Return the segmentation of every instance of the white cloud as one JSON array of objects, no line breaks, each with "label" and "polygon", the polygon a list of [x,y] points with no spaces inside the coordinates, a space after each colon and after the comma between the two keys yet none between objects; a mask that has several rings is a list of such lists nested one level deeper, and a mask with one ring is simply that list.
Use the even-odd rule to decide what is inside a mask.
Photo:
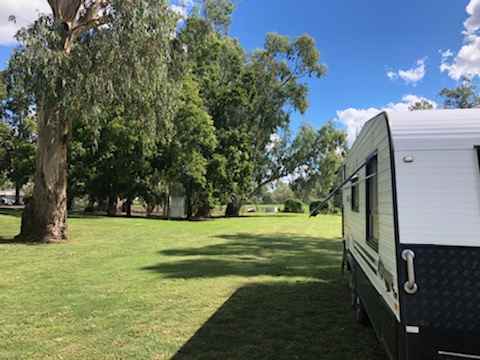
[{"label": "white cloud", "polygon": [[372,107],[363,109],[350,108],[345,110],[337,111],[337,115],[336,120],[345,126],[347,131],[347,137],[349,145],[353,144],[354,140],[358,135],[365,122],[377,115],[381,112],[386,110],[395,111],[408,111],[412,105],[423,100],[431,103],[434,108],[437,108],[438,104],[436,102],[423,97],[409,94],[402,97],[401,102],[390,103],[381,108]]},{"label": "white cloud", "polygon": [[464,23],[464,31],[462,32],[464,36],[464,44],[456,55],[449,51],[442,53],[442,59],[440,69],[443,72],[447,72],[450,77],[455,80],[458,80],[462,77],[468,77],[472,78],[476,76],[480,76],[480,38],[478,33],[480,29],[480,0],[471,0],[467,6],[466,11],[469,16]]},{"label": "white cloud", "polygon": [[[0,0],[0,45],[11,45],[15,43],[14,34],[22,27],[29,25],[38,17],[39,13],[50,13],[51,11],[49,6],[47,0]],[[16,19],[16,23],[9,22],[9,17],[13,15]]]},{"label": "white cloud", "polygon": [[439,50],[439,52],[441,55],[442,60],[447,60],[455,55],[454,54],[450,49],[446,49],[448,50]]},{"label": "white cloud", "polygon": [[471,0],[469,4],[467,5],[466,10],[466,11],[469,16],[469,17],[464,23],[465,30],[464,34],[468,35],[473,34],[478,30],[480,29],[480,0]]},{"label": "white cloud", "polygon": [[392,80],[394,80],[398,78],[398,76],[396,72],[392,71],[388,71],[387,73],[387,77],[391,79]]},{"label": "white cloud", "polygon": [[416,85],[420,81],[425,77],[426,73],[426,58],[423,58],[416,61],[416,66],[410,69],[404,70],[393,71],[391,70],[387,72],[387,76],[392,80],[399,78],[403,80],[408,84]]}]

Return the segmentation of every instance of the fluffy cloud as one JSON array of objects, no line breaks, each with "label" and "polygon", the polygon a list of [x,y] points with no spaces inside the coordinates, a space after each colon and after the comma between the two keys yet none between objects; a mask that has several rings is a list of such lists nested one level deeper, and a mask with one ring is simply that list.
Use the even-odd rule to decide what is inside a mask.
[{"label": "fluffy cloud", "polygon": [[430,102],[435,109],[437,107],[437,103],[426,98],[409,94],[411,95],[405,95],[400,102],[394,103],[390,103],[381,108],[377,108],[373,107],[364,109],[351,108],[339,111],[337,113],[336,121],[344,125],[347,131],[349,145],[353,144],[354,141],[366,121],[367,121],[381,112],[386,110],[395,111],[409,111],[410,106],[422,101]]},{"label": "fluffy cloud", "polygon": [[442,55],[442,60],[440,68],[441,72],[447,72],[450,77],[455,80],[458,80],[462,77],[468,77],[472,78],[476,76],[480,76],[480,37],[478,33],[480,29],[480,0],[471,0],[467,6],[466,11],[469,16],[464,23],[464,29],[463,33],[464,37],[464,44],[457,54],[455,56],[451,51],[443,52]]},{"label": "fluffy cloud", "polygon": [[[0,45],[10,45],[15,43],[14,35],[20,28],[28,25],[34,21],[38,16],[39,13],[49,13],[50,9],[47,0],[0,0]],[[15,23],[9,21],[9,17],[13,15],[16,19]]]},{"label": "fluffy cloud", "polygon": [[426,58],[417,60],[415,67],[406,70],[390,71],[387,72],[387,76],[392,80],[399,78],[406,82],[408,84],[414,85],[424,78],[426,74]]},{"label": "fluffy cloud", "polygon": [[480,0],[471,0],[469,4],[467,5],[466,10],[466,11],[469,16],[469,18],[464,22],[465,32],[463,32],[467,35],[473,34],[478,30],[480,29]]}]

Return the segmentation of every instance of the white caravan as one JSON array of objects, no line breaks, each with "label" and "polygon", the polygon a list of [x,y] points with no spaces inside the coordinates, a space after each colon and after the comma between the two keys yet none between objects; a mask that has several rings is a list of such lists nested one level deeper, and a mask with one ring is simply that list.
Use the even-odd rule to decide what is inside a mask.
[{"label": "white caravan", "polygon": [[350,150],[342,170],[344,182],[341,186],[343,202],[343,233],[346,263],[351,276],[352,301],[358,321],[368,317],[391,360],[480,359],[480,109],[466,110],[442,110],[403,112],[384,112],[367,122]]}]

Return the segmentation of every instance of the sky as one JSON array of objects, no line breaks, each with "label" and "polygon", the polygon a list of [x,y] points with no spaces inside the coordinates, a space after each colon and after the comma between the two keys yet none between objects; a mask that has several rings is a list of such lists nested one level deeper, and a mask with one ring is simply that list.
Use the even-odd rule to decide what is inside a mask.
[{"label": "sky", "polygon": [[[306,33],[313,37],[321,54],[321,62],[329,67],[325,78],[308,80],[310,88],[309,99],[310,107],[305,114],[292,114],[292,125],[294,129],[306,121],[318,127],[330,120],[347,129],[351,142],[364,122],[384,109],[406,110],[411,103],[423,97],[436,106],[440,106],[442,101],[438,94],[442,88],[455,86],[462,75],[477,78],[480,74],[480,0],[363,0],[234,0],[236,7],[230,32],[231,36],[238,38],[245,49],[251,51],[262,47],[267,32],[276,32],[294,38]],[[0,68],[5,67],[15,43],[13,36],[15,29],[32,21],[40,11],[45,12],[49,9],[46,0],[0,0]],[[8,21],[9,15],[16,15],[16,24]]]}]

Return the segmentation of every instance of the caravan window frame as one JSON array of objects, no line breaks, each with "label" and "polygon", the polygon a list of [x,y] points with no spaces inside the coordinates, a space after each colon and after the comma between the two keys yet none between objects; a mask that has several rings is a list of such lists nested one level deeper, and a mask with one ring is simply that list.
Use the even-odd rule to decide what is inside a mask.
[{"label": "caravan window frame", "polygon": [[359,184],[358,177],[356,176],[351,179],[351,210],[354,212],[359,213],[360,211],[360,207]]},{"label": "caravan window frame", "polygon": [[[365,185],[365,209],[366,231],[366,241],[368,246],[376,252],[380,251],[379,250],[379,205],[378,172],[379,161],[377,152],[376,151],[367,158],[365,169],[366,178]],[[374,195],[371,194],[372,188],[373,185]],[[371,171],[373,164],[375,165],[373,170]],[[372,199],[376,203],[371,204]],[[370,212],[373,212],[372,217]]]}]

